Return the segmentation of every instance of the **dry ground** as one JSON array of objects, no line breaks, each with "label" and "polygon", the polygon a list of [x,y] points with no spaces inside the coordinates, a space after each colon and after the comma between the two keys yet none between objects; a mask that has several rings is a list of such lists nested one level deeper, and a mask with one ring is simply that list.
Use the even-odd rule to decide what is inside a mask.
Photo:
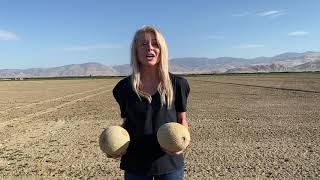
[{"label": "dry ground", "polygon": [[[305,74],[278,74],[187,77],[191,90],[187,114],[192,138],[191,143],[185,153],[186,162],[185,169],[185,179],[216,179],[245,178],[249,179],[264,178],[303,178],[320,179],[320,74]],[[0,81],[0,178],[25,179],[57,179],[123,179],[123,173],[119,168],[119,161],[106,158],[101,152],[98,145],[98,138],[101,128],[111,125],[120,124],[120,119],[118,106],[114,100],[111,91],[118,79],[106,79],[102,80],[54,80],[32,81]]]}]

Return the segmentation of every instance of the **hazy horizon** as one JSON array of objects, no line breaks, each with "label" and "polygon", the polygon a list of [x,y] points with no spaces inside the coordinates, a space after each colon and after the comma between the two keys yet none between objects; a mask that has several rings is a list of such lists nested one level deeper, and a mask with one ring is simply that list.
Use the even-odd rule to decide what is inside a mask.
[{"label": "hazy horizon", "polygon": [[[64,64],[56,66],[46,67],[42,67],[38,66],[25,68],[1,68],[0,66],[0,70],[7,69],[17,69],[22,70],[26,69],[41,68],[52,68],[65,66],[70,65],[86,64],[89,63],[98,63],[107,66],[117,66],[130,64],[129,60],[127,63],[121,64],[110,65],[102,63],[103,62],[95,61],[87,61],[89,62],[78,63]],[[175,58],[169,59],[170,62],[172,59],[195,58],[206,58],[211,59],[220,58],[222,57],[216,57],[212,58],[208,57],[179,57]],[[279,55],[281,55],[280,54],[276,54],[272,56],[263,56],[248,58],[243,58],[246,59],[252,59],[262,57],[273,57]],[[298,53],[315,52],[320,52],[318,51],[306,51],[304,52],[288,52],[280,53],[282,54],[289,53]],[[231,57],[233,58],[240,58],[242,57]],[[225,57],[230,57],[232,56],[222,56]]]}]

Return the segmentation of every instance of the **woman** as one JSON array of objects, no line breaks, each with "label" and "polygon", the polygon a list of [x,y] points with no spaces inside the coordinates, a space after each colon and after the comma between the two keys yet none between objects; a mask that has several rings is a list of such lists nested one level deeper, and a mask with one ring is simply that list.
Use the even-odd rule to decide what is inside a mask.
[{"label": "woman", "polygon": [[183,78],[168,72],[168,53],[167,46],[163,37],[159,31],[151,26],[144,26],[136,32],[131,47],[131,58],[132,74],[118,82],[113,90],[113,94],[120,107],[121,116],[124,120],[123,126],[128,132],[130,136],[130,144],[126,152],[121,158],[120,168],[125,171],[125,179],[131,180],[132,179],[183,179],[183,156],[182,152],[169,152],[159,146],[156,135],[158,128],[162,125],[168,122],[178,122],[188,128],[186,116],[186,111],[187,99],[190,91],[188,81]]}]

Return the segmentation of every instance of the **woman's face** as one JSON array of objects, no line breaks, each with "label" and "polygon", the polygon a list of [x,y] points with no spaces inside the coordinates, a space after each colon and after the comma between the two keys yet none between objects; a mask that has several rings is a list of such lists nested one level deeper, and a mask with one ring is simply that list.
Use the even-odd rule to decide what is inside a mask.
[{"label": "woman's face", "polygon": [[137,46],[137,52],[138,60],[142,66],[152,66],[156,65],[159,61],[160,55],[160,48],[157,42],[157,40],[154,33],[150,32],[143,32],[138,35]]}]

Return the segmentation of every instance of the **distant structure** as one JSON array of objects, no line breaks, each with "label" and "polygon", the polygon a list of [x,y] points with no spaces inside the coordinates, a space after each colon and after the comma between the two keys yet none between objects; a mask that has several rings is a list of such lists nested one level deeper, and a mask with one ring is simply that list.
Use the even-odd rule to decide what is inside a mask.
[{"label": "distant structure", "polygon": [[13,79],[16,80],[24,80],[24,76],[23,78],[24,74],[25,73],[21,72]]},{"label": "distant structure", "polygon": [[24,80],[24,78],[22,77],[16,77],[13,79],[18,80]]}]

